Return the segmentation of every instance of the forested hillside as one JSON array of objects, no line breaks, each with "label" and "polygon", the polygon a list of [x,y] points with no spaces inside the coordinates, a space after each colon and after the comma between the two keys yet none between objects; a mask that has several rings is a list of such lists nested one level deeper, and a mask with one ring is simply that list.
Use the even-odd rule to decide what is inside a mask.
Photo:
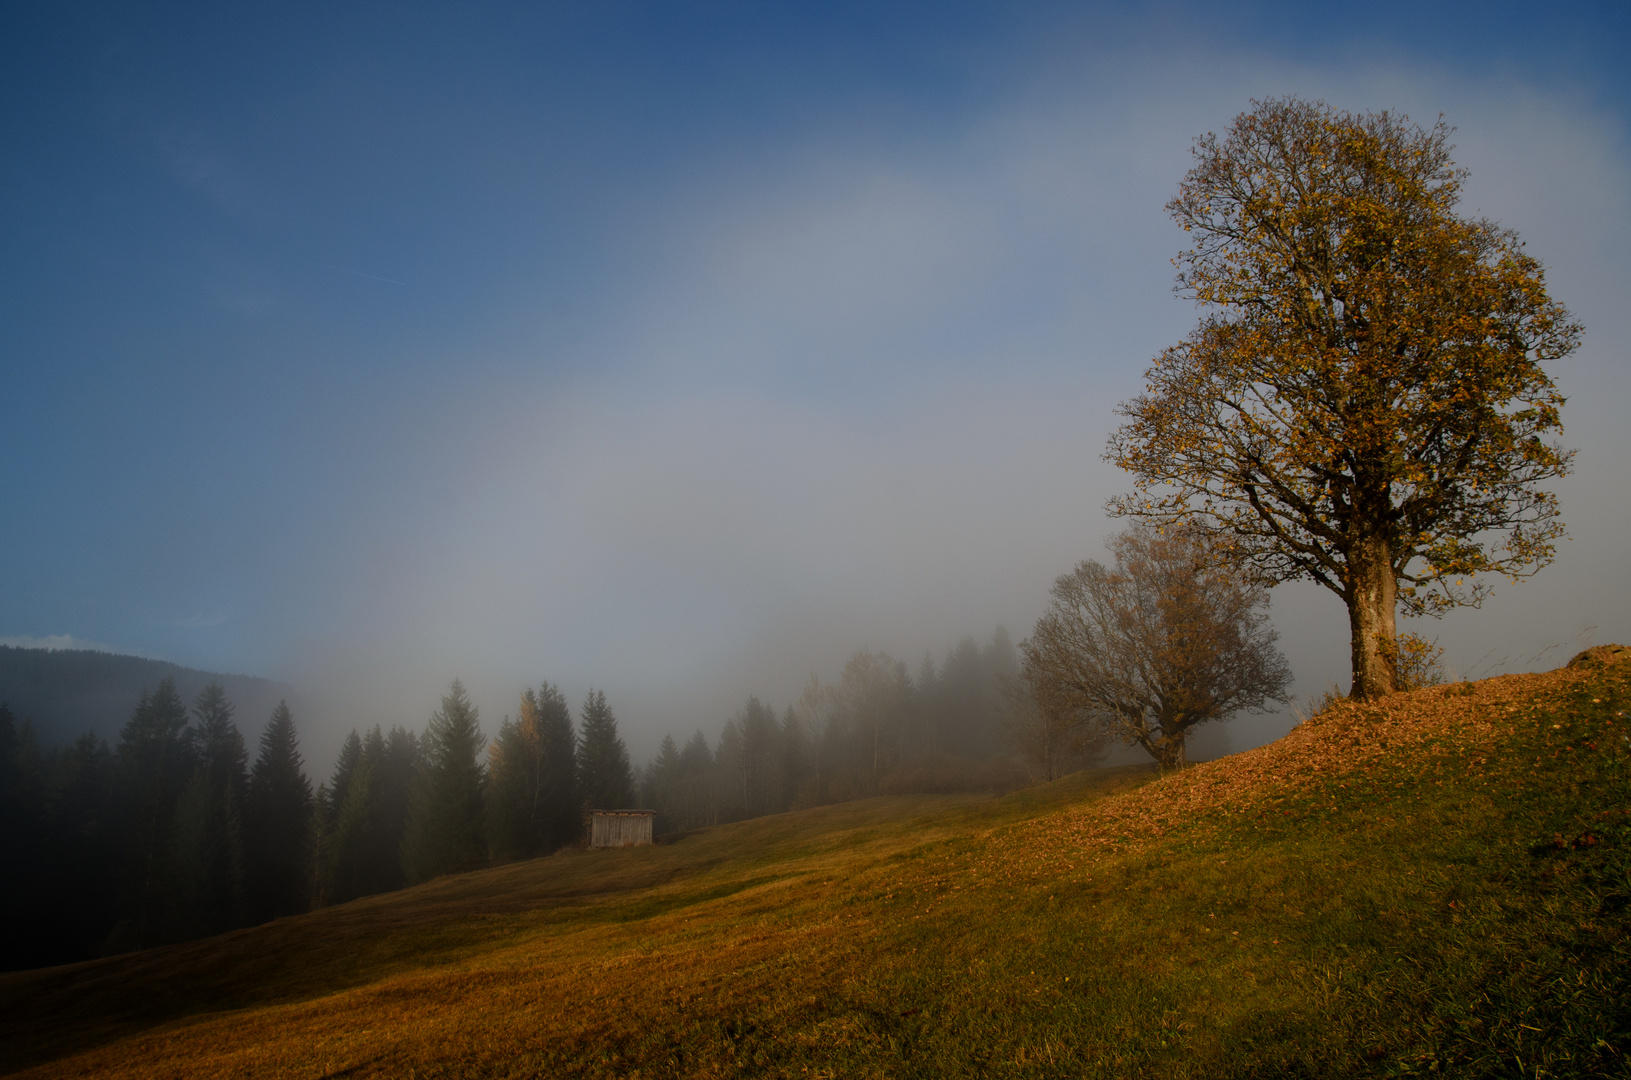
[{"label": "forested hillside", "polygon": [[140,693],[113,746],[92,731],[43,751],[31,725],[0,703],[0,857],[9,872],[0,881],[0,968],[52,964],[194,938],[310,908],[314,801],[289,710],[279,701],[261,735],[253,765],[236,723],[234,707],[220,684],[209,683],[192,698],[190,711],[171,679]]},{"label": "forested hillside", "polygon": [[38,739],[47,746],[67,742],[90,731],[111,742],[131,714],[143,692],[151,690],[168,677],[184,700],[190,701],[211,682],[220,685],[237,708],[239,716],[255,725],[263,724],[279,700],[291,696],[291,688],[270,680],[252,676],[210,673],[152,659],[87,650],[54,650],[0,646],[0,700],[18,717],[30,721]]},{"label": "forested hillside", "polygon": [[720,826],[656,847],[566,854],[477,871],[216,938],[73,967],[0,976],[0,1067],[37,1076],[849,1076],[998,1077],[1623,1076],[1631,1039],[1631,837],[1627,729],[1631,660],[1602,649],[1567,669],[1336,704],[1271,745],[1158,778],[1154,765],[1090,771],[1008,796],[887,796]]},{"label": "forested hillside", "polygon": [[[309,778],[290,708],[280,699],[263,714],[245,709],[219,681],[187,694],[172,676],[139,688],[111,738],[90,730],[68,740],[43,739],[27,713],[0,705],[0,857],[12,871],[0,886],[0,968],[46,965],[188,940],[488,865],[545,855],[581,841],[588,810],[642,805],[655,811],[662,834],[882,794],[1003,790],[1084,766],[1099,749],[1091,739],[1034,753],[1036,712],[1016,690],[1017,656],[1000,627],[984,646],[967,637],[937,662],[926,656],[915,673],[882,651],[857,650],[834,682],[813,676],[798,699],[781,711],[753,696],[713,738],[698,730],[681,746],[670,736],[643,770],[634,769],[606,692],[590,691],[574,716],[561,690],[547,682],[520,694],[517,713],[484,732],[476,707],[456,679],[424,728],[351,730],[332,769]],[[28,652],[62,662],[33,668],[61,681],[82,675],[93,689],[166,669],[133,658]],[[243,735],[263,727],[258,746]],[[251,692],[274,685],[252,679]]]},{"label": "forested hillside", "polygon": [[1002,790],[1084,767],[1103,747],[1086,733],[1040,752],[1034,732],[1042,723],[1021,683],[1018,655],[1005,630],[999,626],[985,645],[967,636],[938,662],[926,655],[914,670],[883,651],[857,649],[835,681],[812,675],[796,701],[781,709],[753,695],[724,724],[712,742],[700,729],[684,739],[669,733],[641,775],[641,804],[657,811],[659,832],[674,832],[799,808],[883,794]]}]

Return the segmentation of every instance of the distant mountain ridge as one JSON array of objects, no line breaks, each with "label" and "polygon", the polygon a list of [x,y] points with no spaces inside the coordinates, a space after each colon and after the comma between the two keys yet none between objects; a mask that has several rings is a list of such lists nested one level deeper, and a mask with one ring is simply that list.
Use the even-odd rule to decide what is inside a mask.
[{"label": "distant mountain ridge", "polygon": [[67,742],[91,730],[114,744],[123,725],[130,717],[143,692],[153,690],[166,677],[173,679],[180,695],[187,704],[210,682],[220,683],[234,707],[235,722],[251,746],[279,700],[292,695],[288,685],[260,677],[207,672],[147,658],[89,650],[60,650],[0,646],[0,703],[7,704],[18,718],[31,721],[42,748]]}]

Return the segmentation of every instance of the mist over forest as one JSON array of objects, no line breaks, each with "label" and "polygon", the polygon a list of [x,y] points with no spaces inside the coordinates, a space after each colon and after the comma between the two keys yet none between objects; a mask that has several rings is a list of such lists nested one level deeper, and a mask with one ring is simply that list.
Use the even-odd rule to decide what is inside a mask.
[{"label": "mist over forest", "polygon": [[[1629,341],[1631,337],[1631,85],[1610,15],[1403,9],[1374,23],[1383,48],[1288,7],[1068,7],[757,9],[542,7],[459,15],[411,4],[391,13],[294,8],[250,17],[120,8],[0,13],[0,489],[7,521],[0,571],[0,724],[9,861],[50,887],[6,893],[11,925],[47,928],[8,945],[7,964],[44,963],[173,942],[578,843],[584,808],[641,804],[665,834],[889,793],[993,792],[1156,751],[1060,728],[1028,679],[1062,579],[1115,551],[1135,470],[1111,445],[1155,363],[1196,330],[1198,293],[1173,276],[1194,238],[1172,206],[1206,139],[1263,102],[1295,100],[1444,128],[1461,215],[1521,256],[1575,322],[1555,338],[1557,458],[1547,480],[1567,532],[1533,580],[1468,572],[1494,589],[1479,609],[1403,621],[1452,680],[1550,668],[1590,644],[1631,639]],[[1345,603],[1305,579],[1245,597],[1266,673],[1249,696],[1188,734],[1191,760],[1275,741],[1355,672]]]},{"label": "mist over forest", "polygon": [[[1198,134],[1220,130],[1253,98],[1285,93],[1452,123],[1455,161],[1469,171],[1463,207],[1517,230],[1587,334],[1556,372],[1577,469],[1556,486],[1571,538],[1539,579],[1501,583],[1484,609],[1421,624],[1457,675],[1525,669],[1592,642],[1631,637],[1623,538],[1631,529],[1625,425],[1626,239],[1631,230],[1621,64],[1579,66],[1613,35],[1585,32],[1568,65],[1548,69],[1527,46],[1502,77],[1459,19],[1440,52],[1351,50],[1339,34],[1288,47],[1278,21],[1195,9],[1182,18],[1102,11],[885,18],[865,34],[756,17],[672,18],[660,49],[609,13],[585,13],[558,37],[531,15],[492,23],[405,13],[384,40],[374,19],[340,14],[324,34],[121,15],[19,28],[5,74],[12,145],[0,178],[28,215],[10,228],[0,364],[10,535],[0,569],[0,642],[97,648],[276,680],[294,693],[311,762],[332,762],[351,727],[422,726],[452,678],[462,679],[488,726],[513,713],[520,689],[551,679],[575,705],[594,687],[609,693],[636,760],[649,760],[666,732],[716,731],[752,694],[786,709],[812,673],[834,679],[858,647],[916,664],[1001,625],[1020,641],[1045,609],[1050,582],[1103,547],[1115,527],[1102,508],[1128,481],[1100,455],[1151,357],[1187,332],[1195,311],[1170,291],[1184,235],[1164,213]],[[1302,701],[1348,678],[1342,605],[1305,582],[1275,589],[1272,611]],[[1291,722],[1286,712],[1231,724],[1236,749],[1278,737]],[[55,87],[57,128],[21,108]],[[1523,39],[1576,31],[1541,19]]]},{"label": "mist over forest", "polygon": [[[0,649],[0,701],[21,701],[21,713],[0,703],[0,830],[10,875],[0,894],[0,967],[40,966],[181,941],[398,888],[445,873],[553,853],[584,838],[585,809],[642,807],[655,811],[658,835],[883,794],[1000,791],[1060,775],[1103,759],[1103,741],[1041,746],[1013,642],[1001,627],[983,644],[966,637],[940,660],[926,656],[914,671],[885,653],[859,649],[831,681],[814,675],[783,711],[753,695],[712,731],[668,731],[649,761],[632,761],[605,691],[591,691],[576,708],[549,682],[518,694],[515,712],[486,727],[460,681],[453,681],[427,723],[351,728],[331,766],[302,756],[298,720],[283,698],[266,710],[264,696],[281,688],[264,680],[227,679],[250,710],[240,711],[220,680],[160,662],[86,651]],[[106,720],[135,692],[113,736]]]},{"label": "mist over forest", "polygon": [[68,3],[0,5],[0,1071],[35,1076],[754,1076],[1453,1077],[1626,1075],[1631,1052],[1631,302],[1631,4],[1593,1],[1315,5],[1279,0],[595,3]]}]

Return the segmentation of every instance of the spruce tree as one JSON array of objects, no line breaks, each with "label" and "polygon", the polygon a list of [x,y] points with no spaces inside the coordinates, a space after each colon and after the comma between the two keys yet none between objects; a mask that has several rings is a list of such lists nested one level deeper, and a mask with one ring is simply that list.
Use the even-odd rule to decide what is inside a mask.
[{"label": "spruce tree", "polygon": [[763,703],[755,696],[751,696],[737,717],[742,744],[743,805],[747,816],[758,816],[784,810],[783,793],[785,785],[781,767],[781,730],[773,708]]},{"label": "spruce tree", "polygon": [[310,893],[312,907],[323,907],[332,903],[333,830],[332,825],[335,815],[330,785],[325,781],[319,785],[313,797],[312,825],[312,856],[313,870]]},{"label": "spruce tree", "polygon": [[371,892],[368,881],[368,859],[374,797],[373,782],[378,753],[370,753],[368,744],[363,741],[357,759],[348,775],[344,798],[335,807],[334,826],[330,841],[329,902],[339,904]]},{"label": "spruce tree", "polygon": [[575,740],[569,709],[559,689],[546,682],[536,691],[529,688],[522,696],[518,718],[506,719],[490,751],[488,801],[489,837],[494,858],[515,859],[547,854],[577,839],[582,825],[577,789]]},{"label": "spruce tree", "polygon": [[347,778],[345,799],[334,811],[335,826],[329,842],[331,868],[328,902],[339,903],[360,896],[392,891],[404,885],[403,850],[410,798],[419,765],[419,743],[417,737],[397,726],[387,736],[377,724],[360,742],[360,750]]},{"label": "spruce tree", "polygon": [[396,725],[384,736],[382,748],[371,771],[372,829],[369,836],[367,884],[371,891],[379,892],[401,888],[407,881],[403,864],[403,850],[414,786],[421,767],[421,749],[419,737],[410,731]]},{"label": "spruce tree", "polygon": [[336,883],[339,878],[349,879],[353,872],[354,851],[348,846],[343,853],[338,841],[338,823],[362,760],[362,740],[354,728],[344,740],[331,779],[318,790],[315,811],[318,824],[316,831],[317,882],[318,904],[325,905],[340,902],[336,895]]},{"label": "spruce tree", "polygon": [[581,798],[586,809],[608,809],[627,808],[633,799],[633,781],[627,749],[617,732],[616,718],[608,706],[603,691],[590,691],[582,708],[582,722],[578,745],[577,763]]},{"label": "spruce tree", "polygon": [[681,829],[695,828],[718,823],[718,803],[714,785],[716,763],[715,756],[703,732],[697,730],[680,753],[679,773],[680,821],[677,827]]},{"label": "spruce tree", "polygon": [[534,820],[538,795],[539,737],[536,693],[530,688],[523,693],[517,718],[505,718],[488,752],[487,823],[489,848],[496,862],[526,858],[535,853]]},{"label": "spruce tree", "polygon": [[796,708],[790,705],[784,712],[781,727],[781,756],[780,769],[784,785],[784,809],[802,806],[806,795],[814,796],[808,789],[808,781],[811,775],[811,746],[805,727]]},{"label": "spruce tree", "polygon": [[19,723],[9,707],[0,702],[0,865],[6,868],[6,882],[0,886],[0,971],[47,963],[51,943],[41,940],[39,919],[48,913],[42,906],[41,887],[53,882],[48,860],[51,853],[46,839],[46,800],[43,773],[38,747],[29,722]]},{"label": "spruce tree", "polygon": [[309,907],[314,799],[310,783],[304,774],[294,723],[286,702],[280,701],[261,737],[258,756],[251,772],[245,803],[246,881],[250,917],[257,922],[305,911]]},{"label": "spruce tree", "polygon": [[477,709],[470,701],[460,681],[455,679],[430,722],[423,740],[423,763],[409,818],[404,860],[410,879],[419,880],[480,867],[487,861],[483,800],[486,773],[479,758],[486,742],[479,728]]},{"label": "spruce tree", "polygon": [[106,742],[89,731],[52,757],[49,768],[48,837],[56,864],[49,876],[48,913],[40,927],[51,944],[51,955],[41,963],[62,963],[95,957],[122,916],[120,882],[124,809],[119,798],[113,756]]},{"label": "spruce tree", "polygon": [[[366,788],[362,800],[366,806],[360,837],[358,885],[359,895],[368,895],[391,890],[400,884],[400,831],[392,838],[383,815],[388,748],[381,726],[376,725],[363,740],[362,774],[366,776]],[[354,788],[353,799],[358,795]]]},{"label": "spruce tree", "polygon": [[718,820],[724,822],[742,820],[748,816],[745,793],[747,781],[746,757],[738,719],[733,717],[726,722],[722,730],[714,760],[715,764],[714,786]]},{"label": "spruce tree", "polygon": [[337,814],[346,797],[352,777],[360,762],[362,754],[362,741],[357,731],[353,728],[348,734],[344,742],[333,773],[328,785],[330,796],[332,813]]},{"label": "spruce tree", "polygon": [[540,756],[538,791],[539,798],[538,821],[539,853],[549,853],[580,840],[583,833],[583,803],[578,780],[577,737],[566,698],[558,687],[546,682],[540,686],[537,696]]},{"label": "spruce tree", "polygon": [[640,799],[642,806],[656,811],[655,833],[677,831],[680,814],[679,784],[680,780],[681,755],[672,735],[665,734],[657,755],[644,769],[640,787]]},{"label": "spruce tree", "polygon": [[123,808],[123,836],[121,846],[124,856],[121,906],[129,915],[112,935],[109,944],[116,950],[145,947],[176,936],[180,930],[175,921],[177,876],[171,843],[177,806],[192,771],[195,755],[185,707],[171,678],[166,677],[152,693],[143,693],[129,721],[123,726],[118,753]]},{"label": "spruce tree", "polygon": [[245,744],[233,721],[233,709],[221,686],[212,682],[195,698],[195,765],[177,809],[174,837],[180,894],[178,898],[182,936],[207,936],[240,924],[245,916],[244,885],[243,803],[247,784]]}]

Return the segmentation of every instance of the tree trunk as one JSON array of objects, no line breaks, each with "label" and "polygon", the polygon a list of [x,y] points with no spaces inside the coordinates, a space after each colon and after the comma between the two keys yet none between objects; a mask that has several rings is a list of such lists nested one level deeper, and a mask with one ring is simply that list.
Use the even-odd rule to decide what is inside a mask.
[{"label": "tree trunk", "polygon": [[880,723],[875,717],[874,723],[872,778],[872,793],[877,795],[878,787],[878,778],[880,754]]},{"label": "tree trunk", "polygon": [[1181,771],[1187,767],[1187,731],[1180,726],[1165,731],[1162,744],[1163,756],[1160,765],[1163,773],[1169,771]]},{"label": "tree trunk", "polygon": [[1161,773],[1165,774],[1171,771],[1181,771],[1187,767],[1187,755],[1186,750],[1187,732],[1182,726],[1171,726],[1158,722],[1155,726],[1154,737],[1143,744],[1156,759]]},{"label": "tree trunk", "polygon": [[1396,684],[1396,603],[1397,583],[1393,572],[1390,546],[1383,537],[1361,539],[1348,553],[1347,602],[1351,631],[1352,681],[1350,696],[1359,699],[1377,698],[1394,692]]}]

